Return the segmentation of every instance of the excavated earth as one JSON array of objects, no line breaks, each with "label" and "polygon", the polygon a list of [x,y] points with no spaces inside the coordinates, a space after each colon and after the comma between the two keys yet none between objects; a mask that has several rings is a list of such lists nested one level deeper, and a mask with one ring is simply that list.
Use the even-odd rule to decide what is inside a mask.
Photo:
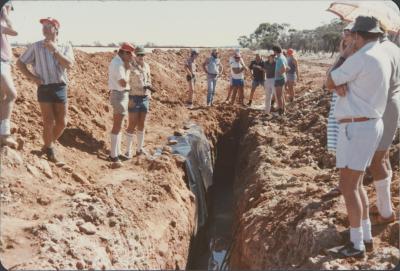
[{"label": "excavated earth", "polygon": [[[162,154],[156,158],[143,156],[135,157],[118,169],[112,169],[107,159],[109,146],[109,133],[112,123],[112,110],[108,102],[107,71],[113,53],[87,53],[75,50],[76,64],[70,72],[69,97],[69,120],[67,128],[57,144],[57,151],[66,162],[66,166],[57,167],[39,154],[42,142],[40,110],[36,98],[36,87],[25,79],[17,69],[13,71],[18,97],[12,118],[13,132],[19,143],[17,151],[6,147],[1,149],[1,215],[0,258],[3,265],[10,269],[183,269],[187,267],[190,249],[196,227],[196,200],[193,193],[189,191],[182,157],[171,154],[171,148],[167,146],[167,136],[184,132],[183,127],[191,122],[201,124],[214,152],[220,138],[228,132],[236,136],[240,143],[235,167],[226,169],[234,172],[235,211],[233,227],[233,241],[229,254],[229,264],[234,269],[296,268],[329,269],[388,269],[398,263],[399,226],[397,222],[384,226],[373,227],[377,248],[363,261],[346,261],[337,259],[324,253],[325,249],[341,243],[341,234],[348,225],[342,197],[331,197],[329,191],[337,186],[338,178],[334,166],[334,157],[325,150],[327,113],[329,108],[328,95],[320,89],[329,60],[307,55],[302,58],[303,79],[298,86],[300,98],[290,106],[287,118],[267,120],[257,108],[224,105],[229,73],[228,59],[231,52],[227,50],[221,53],[225,70],[217,87],[216,106],[205,108],[206,84],[204,74],[199,77],[194,110],[185,109],[186,87],[183,65],[189,50],[169,51],[153,50],[146,58],[151,67],[154,85],[160,90],[152,96],[146,130],[145,147],[152,155],[156,148],[163,148]],[[398,168],[399,142],[390,150],[395,173],[392,188],[395,207],[399,206],[399,183]],[[198,63],[202,63],[211,52],[202,50]],[[375,198],[373,188],[369,183],[368,191],[372,204]],[[255,56],[249,52],[243,52],[247,64]],[[262,90],[258,90],[256,96],[258,105],[263,101]],[[13,53],[17,58],[24,50],[18,47]]]}]

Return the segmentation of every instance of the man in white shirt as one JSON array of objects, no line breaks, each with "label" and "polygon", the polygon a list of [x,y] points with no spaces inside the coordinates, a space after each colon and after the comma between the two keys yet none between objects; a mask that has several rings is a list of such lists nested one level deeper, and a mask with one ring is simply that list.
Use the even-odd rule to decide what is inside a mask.
[{"label": "man in white shirt", "polygon": [[133,45],[125,42],[121,46],[116,56],[112,60],[109,66],[109,79],[108,84],[110,91],[110,101],[113,108],[113,125],[111,133],[111,143],[110,160],[114,163],[112,167],[118,167],[122,166],[120,159],[120,150],[121,134],[120,134],[123,118],[128,112],[129,92],[130,88],[129,83],[129,73],[130,75],[129,63],[132,59],[133,53],[135,49]]},{"label": "man in white shirt", "polygon": [[[339,96],[336,103],[334,115],[339,123],[339,132],[336,155],[336,166],[340,171],[340,181],[339,186],[345,200],[350,226],[350,242],[339,250],[340,256],[345,257],[364,257],[366,248],[372,249],[371,225],[368,211],[368,200],[367,195],[361,184],[366,167],[370,164],[383,132],[383,123],[381,119],[385,109],[387,100],[390,74],[390,63],[378,40],[382,32],[375,17],[358,16],[351,31],[353,38],[353,46],[357,51],[346,60],[346,56],[342,56],[342,65],[328,74],[326,85],[328,89],[335,89]],[[347,83],[347,88],[339,87]]]}]

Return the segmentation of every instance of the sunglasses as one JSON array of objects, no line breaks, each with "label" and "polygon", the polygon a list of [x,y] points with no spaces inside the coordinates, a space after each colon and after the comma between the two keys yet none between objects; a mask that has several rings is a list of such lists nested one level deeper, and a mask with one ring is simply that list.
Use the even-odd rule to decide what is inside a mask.
[{"label": "sunglasses", "polygon": [[140,57],[144,57],[146,55],[142,54],[140,54],[136,56]]}]

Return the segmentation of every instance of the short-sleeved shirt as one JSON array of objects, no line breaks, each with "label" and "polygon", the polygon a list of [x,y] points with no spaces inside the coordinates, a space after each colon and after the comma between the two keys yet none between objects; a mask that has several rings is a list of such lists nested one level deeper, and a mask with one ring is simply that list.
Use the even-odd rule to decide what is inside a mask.
[{"label": "short-sleeved shirt", "polygon": [[[0,27],[0,47],[1,61],[7,62],[12,60],[12,51],[11,46],[8,39],[7,35],[4,33],[3,32],[3,27]],[[3,16],[3,12],[1,12],[0,17],[0,25],[2,26],[6,26],[5,20],[4,20]]]},{"label": "short-sleeved shirt", "polygon": [[192,73],[193,74],[195,74],[197,71],[196,62],[195,64],[195,59],[194,57],[190,57],[186,60],[185,64]]},{"label": "short-sleeved shirt", "polygon": [[388,39],[386,37],[383,41],[382,39],[381,45],[384,49],[385,52],[388,56],[390,60],[391,64],[391,72],[392,70],[389,89],[388,95],[388,99],[395,100],[400,100],[400,48],[395,44]]},{"label": "short-sleeved shirt", "polygon": [[283,66],[287,67],[287,60],[285,56],[281,54],[277,57],[276,58],[275,63],[276,61],[275,72],[275,80],[280,80],[285,79],[285,71],[284,73],[280,75],[278,74]]},{"label": "short-sleeved shirt", "polygon": [[143,89],[146,86],[151,86],[151,79],[150,66],[146,63],[145,62],[143,67],[136,63],[135,62],[132,66],[131,70],[130,79],[130,85],[131,89],[129,94],[131,95],[138,96],[142,96],[149,95],[151,91]]},{"label": "short-sleeved shirt", "polygon": [[270,79],[275,78],[275,69],[276,63],[274,60],[271,64],[269,61],[265,61],[264,64],[264,68],[266,75],[267,79]]},{"label": "short-sleeved shirt", "polygon": [[348,91],[345,96],[339,96],[336,102],[335,107],[334,115],[336,119],[363,117],[374,118],[381,118],[384,112],[387,102],[389,83],[391,72],[391,68],[390,61],[379,42],[376,41],[368,43],[351,56],[338,68],[331,72],[331,77],[335,85],[347,84]]},{"label": "short-sleeved shirt", "polygon": [[259,62],[256,61],[256,60],[252,60],[248,68],[252,70],[253,78],[254,80],[261,81],[265,80],[265,71],[262,69],[261,70],[254,67],[256,65],[261,66],[259,67],[263,68],[264,64],[264,61],[262,60]]},{"label": "short-sleeved shirt", "polygon": [[[125,68],[124,62],[123,61],[118,54],[112,60],[109,65],[109,75],[108,86],[110,90],[115,90],[120,91],[129,90],[129,80],[130,70]],[[122,87],[118,81],[122,79],[124,79],[127,83],[126,87]]]},{"label": "short-sleeved shirt", "polygon": [[[20,56],[19,60],[23,63],[28,65],[29,64],[33,65],[34,73],[42,80],[44,85],[58,83],[68,83],[67,73],[65,68],[61,66],[56,58],[48,49],[44,47],[44,40],[41,40],[32,44],[28,46],[27,50]],[[55,46],[59,52],[61,54],[68,59],[73,62],[74,60],[74,56],[71,44],[62,44],[57,42]]]},{"label": "short-sleeved shirt", "polygon": [[236,75],[233,71],[233,68],[242,68],[243,66],[241,62],[234,61],[230,64],[231,70],[231,78],[234,79],[244,79],[244,74],[245,73],[241,72],[237,74]]}]

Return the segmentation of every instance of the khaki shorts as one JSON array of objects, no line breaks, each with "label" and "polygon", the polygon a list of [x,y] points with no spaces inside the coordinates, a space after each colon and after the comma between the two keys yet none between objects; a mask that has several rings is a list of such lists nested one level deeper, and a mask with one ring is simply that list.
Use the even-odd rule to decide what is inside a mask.
[{"label": "khaki shorts", "polygon": [[113,108],[113,113],[116,114],[127,115],[128,113],[129,94],[129,90],[119,91],[115,90],[111,90],[110,97],[110,102]]}]

